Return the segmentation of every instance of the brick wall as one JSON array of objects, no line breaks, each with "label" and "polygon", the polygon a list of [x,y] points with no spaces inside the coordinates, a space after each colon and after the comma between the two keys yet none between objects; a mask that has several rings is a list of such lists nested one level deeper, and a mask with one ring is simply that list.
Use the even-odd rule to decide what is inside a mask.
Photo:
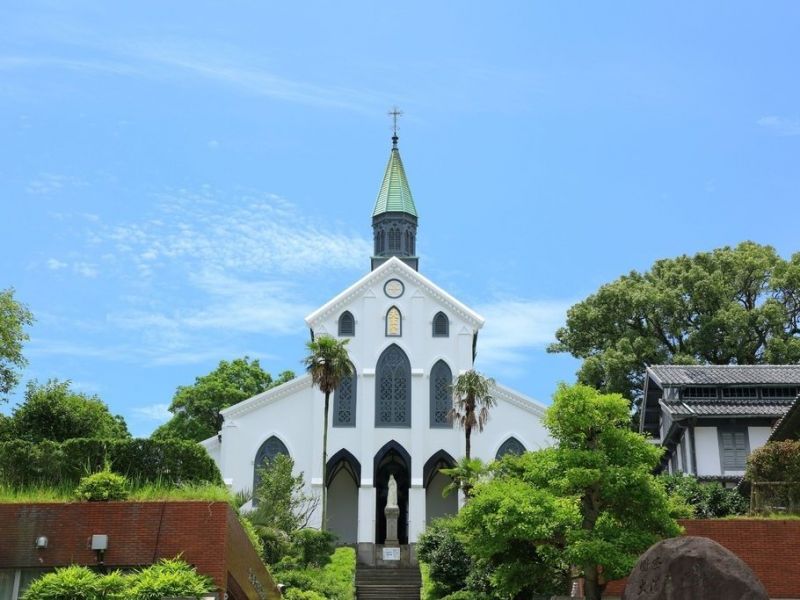
[{"label": "brick wall", "polygon": [[[88,547],[92,534],[108,534],[108,547],[103,560],[108,567],[137,567],[151,564],[159,558],[172,558],[179,555],[200,572],[211,577],[220,590],[227,591],[229,576],[233,576],[248,600],[261,598],[251,580],[256,580],[269,599],[280,597],[273,582],[248,540],[231,508],[224,502],[78,502],[74,503],[0,504],[0,568],[52,567],[79,564],[90,566],[97,565],[97,554]],[[34,540],[39,536],[47,536],[47,549],[34,549]]]},{"label": "brick wall", "polygon": [[[771,598],[800,599],[800,520],[756,520],[734,519],[732,520],[681,520],[680,523],[684,526],[686,535],[707,537],[717,542],[731,551],[747,563],[765,586]],[[606,596],[619,596],[624,588],[625,580],[610,582],[606,590]]]}]

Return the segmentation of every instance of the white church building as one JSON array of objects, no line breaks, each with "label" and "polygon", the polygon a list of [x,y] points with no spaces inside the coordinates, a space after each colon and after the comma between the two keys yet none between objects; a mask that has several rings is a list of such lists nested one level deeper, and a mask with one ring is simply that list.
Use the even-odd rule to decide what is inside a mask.
[{"label": "white church building", "polygon": [[[453,494],[444,498],[441,493],[448,480],[438,469],[452,465],[465,454],[465,433],[447,421],[452,402],[450,386],[457,375],[473,368],[478,334],[485,319],[419,273],[415,249],[418,216],[394,135],[388,164],[372,215],[374,250],[370,272],[305,318],[312,337],[327,335],[350,340],[347,347],[354,370],[333,395],[329,424],[327,480],[322,480],[322,429],[324,397],[307,374],[221,411],[224,422],[219,435],[202,442],[221,470],[224,479],[236,491],[253,488],[259,464],[280,452],[290,455],[314,492],[328,486],[328,527],[344,544],[358,544],[359,559],[371,563],[375,547],[383,544],[386,536],[385,508],[389,476],[393,474],[398,484],[400,544],[413,544],[431,519],[457,512],[461,499]],[[472,455],[488,462],[506,453],[541,448],[551,443],[541,422],[545,406],[498,383],[491,392],[498,405],[492,409],[485,431],[472,435]]]}]

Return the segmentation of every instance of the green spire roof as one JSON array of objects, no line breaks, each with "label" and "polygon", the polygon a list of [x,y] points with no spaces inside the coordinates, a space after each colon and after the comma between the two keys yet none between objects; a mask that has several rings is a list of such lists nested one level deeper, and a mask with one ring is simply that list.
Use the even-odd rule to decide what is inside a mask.
[{"label": "green spire roof", "polygon": [[381,187],[376,200],[373,217],[386,212],[400,212],[418,216],[399,152],[395,142],[390,155]]}]

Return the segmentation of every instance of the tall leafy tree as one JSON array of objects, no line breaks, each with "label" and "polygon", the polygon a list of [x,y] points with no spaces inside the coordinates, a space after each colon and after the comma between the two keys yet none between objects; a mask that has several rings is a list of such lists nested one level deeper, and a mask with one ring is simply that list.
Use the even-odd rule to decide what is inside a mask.
[{"label": "tall leafy tree", "polygon": [[304,360],[307,371],[311,376],[313,384],[317,386],[324,395],[323,449],[322,462],[322,529],[327,530],[327,445],[330,397],[343,379],[351,374],[352,368],[347,349],[348,339],[338,340],[330,336],[319,336],[307,344],[308,354]]},{"label": "tall leafy tree", "polygon": [[496,405],[496,401],[491,395],[491,388],[494,383],[493,379],[485,377],[473,369],[459,375],[452,387],[453,397],[453,407],[449,414],[450,420],[455,422],[465,433],[465,455],[468,462],[471,457],[471,436],[474,428],[482,432],[489,417],[489,410]]},{"label": "tall leafy tree", "polygon": [[153,437],[158,439],[173,438],[197,441],[201,441],[215,435],[220,427],[219,414],[221,410],[290,380],[296,375],[291,371],[283,371],[275,381],[261,366],[258,359],[251,360],[246,356],[229,362],[224,360],[212,372],[196,378],[193,385],[178,387],[169,409],[174,415],[169,421],[155,430]]},{"label": "tall leafy tree", "polygon": [[24,327],[31,325],[33,321],[33,316],[26,306],[14,300],[14,289],[0,290],[0,401],[7,401],[6,395],[14,388],[19,381],[19,370],[27,364],[22,352],[23,343],[29,339]]},{"label": "tall leafy tree", "polygon": [[647,442],[646,437],[629,430],[629,404],[620,394],[602,394],[589,386],[561,384],[543,421],[556,443],[553,447],[517,456],[508,456],[495,465],[495,478],[475,485],[472,498],[458,516],[468,553],[475,559],[493,564],[492,582],[502,597],[529,598],[532,594],[561,593],[571,565],[577,567],[584,577],[584,593],[588,600],[599,600],[608,581],[626,576],[642,552],[661,538],[679,535],[680,528],[674,516],[688,516],[691,511],[676,498],[669,498],[662,484],[651,474],[663,450]]},{"label": "tall leafy tree", "polygon": [[34,380],[28,382],[23,403],[14,409],[5,427],[6,434],[16,438],[34,442],[49,440],[59,442],[74,438],[99,438],[110,439],[130,437],[125,421],[121,416],[112,414],[105,403],[96,396],[91,396],[71,390],[69,381],[50,380],[42,385]]},{"label": "tall leafy tree", "polygon": [[785,260],[771,247],[745,241],[734,248],[725,247],[694,255],[660,260],[644,273],[634,271],[602,287],[595,293],[570,308],[565,326],[556,331],[557,342],[548,347],[550,352],[568,352],[583,361],[578,374],[579,381],[607,392],[617,392],[637,401],[642,391],[644,369],[646,364],[729,364],[794,363],[800,361],[800,252]]}]

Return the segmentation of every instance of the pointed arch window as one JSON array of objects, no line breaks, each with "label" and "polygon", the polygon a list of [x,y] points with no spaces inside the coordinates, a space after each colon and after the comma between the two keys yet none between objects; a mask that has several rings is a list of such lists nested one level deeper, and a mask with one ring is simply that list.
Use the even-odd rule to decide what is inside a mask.
[{"label": "pointed arch window", "polygon": [[340,315],[338,323],[338,335],[341,337],[351,337],[355,335],[355,321],[353,315],[349,311],[345,311]]},{"label": "pointed arch window", "polygon": [[[260,446],[256,454],[254,462],[253,493],[257,490],[260,480],[259,469],[267,465],[279,455],[281,454],[289,457],[290,455],[287,448],[283,442],[275,436],[271,436]],[[255,496],[253,502],[255,504]]]},{"label": "pointed arch window", "polygon": [[434,317],[433,321],[432,332],[433,337],[449,337],[449,318],[442,312],[438,312]]},{"label": "pointed arch window", "polygon": [[453,426],[447,417],[452,407],[452,393],[451,388],[453,381],[452,372],[448,365],[443,360],[439,360],[432,368],[430,378],[430,427],[435,428],[449,428]]},{"label": "pointed arch window", "polygon": [[410,363],[406,355],[399,346],[392,344],[381,355],[378,361],[376,370],[375,415],[375,427],[411,427],[411,372]]},{"label": "pointed arch window", "polygon": [[334,404],[333,427],[356,427],[357,378],[355,369],[351,364],[351,374],[341,380],[338,387],[334,390]]},{"label": "pointed arch window", "polygon": [[392,306],[386,313],[385,334],[388,337],[400,337],[402,334],[402,316],[400,311],[396,306]]},{"label": "pointed arch window", "polygon": [[388,235],[388,248],[389,252],[399,252],[401,249],[401,233],[399,229],[393,227],[389,230]]},{"label": "pointed arch window", "polygon": [[499,459],[508,454],[520,455],[524,453],[526,450],[523,444],[518,440],[514,436],[510,437],[501,445],[496,454],[496,459]]}]

